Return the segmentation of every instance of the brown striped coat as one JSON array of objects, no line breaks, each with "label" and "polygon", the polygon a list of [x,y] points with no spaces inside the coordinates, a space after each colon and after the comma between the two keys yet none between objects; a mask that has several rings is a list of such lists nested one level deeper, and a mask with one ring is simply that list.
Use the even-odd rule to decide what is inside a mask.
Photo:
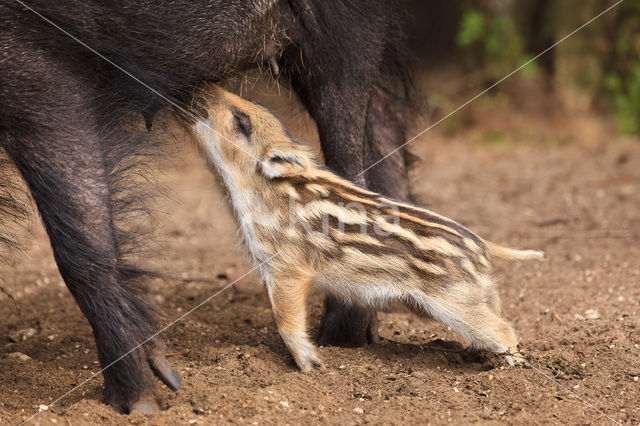
[{"label": "brown striped coat", "polygon": [[472,348],[515,354],[518,340],[511,326],[502,318],[498,294],[491,276],[491,261],[494,256],[516,259],[543,258],[542,252],[509,249],[484,240],[455,221],[423,208],[391,199],[359,187],[318,165],[307,147],[291,138],[285,126],[264,107],[211,85],[199,98],[209,117],[191,125],[192,133],[204,155],[220,176],[229,196],[247,250],[261,273],[268,291],[279,332],[299,367],[304,371],[323,364],[307,334],[306,317],[306,298],[312,286],[350,303],[387,311],[403,304],[418,315],[429,317],[448,325],[461,334]]}]

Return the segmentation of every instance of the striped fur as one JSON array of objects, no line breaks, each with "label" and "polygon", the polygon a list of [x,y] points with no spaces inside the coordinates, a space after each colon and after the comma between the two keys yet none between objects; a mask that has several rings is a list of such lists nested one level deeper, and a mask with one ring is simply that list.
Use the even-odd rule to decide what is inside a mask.
[{"label": "striped fur", "polygon": [[492,256],[514,259],[543,258],[542,252],[510,249],[485,241],[455,221],[428,210],[391,199],[359,187],[318,166],[307,148],[291,138],[283,124],[263,107],[211,85],[202,95],[201,100],[209,118],[192,125],[193,134],[204,156],[218,173],[228,192],[246,247],[261,273],[267,287],[279,331],[299,367],[304,370],[323,365],[307,335],[305,301],[310,288],[314,286],[347,302],[380,310],[391,310],[401,303],[414,312],[449,325],[463,336],[472,348],[512,353],[516,351],[517,337],[509,324],[501,317],[499,297],[490,275]]}]

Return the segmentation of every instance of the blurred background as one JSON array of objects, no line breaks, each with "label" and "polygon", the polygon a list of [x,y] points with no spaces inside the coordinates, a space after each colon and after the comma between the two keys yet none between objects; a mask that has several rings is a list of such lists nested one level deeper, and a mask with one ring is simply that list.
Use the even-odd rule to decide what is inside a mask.
[{"label": "blurred background", "polygon": [[[429,127],[429,132],[410,143],[409,150],[432,139],[458,137],[472,143],[493,144],[526,141],[548,144],[560,144],[579,140],[581,144],[600,145],[615,138],[634,138],[640,135],[640,1],[590,0],[465,0],[444,2],[436,0],[406,0],[402,2],[405,13],[407,41],[406,55],[413,71],[414,87],[407,140]],[[241,94],[264,102],[285,118],[301,139],[318,142],[315,126],[287,88],[272,79],[268,73],[255,71],[241,76],[229,86]],[[456,109],[489,88],[470,104],[450,115]],[[529,62],[545,50],[544,54]]]},{"label": "blurred background", "polygon": [[[595,0],[472,0],[448,2],[434,0],[411,1],[406,10],[409,24],[409,49],[419,69],[437,73],[446,70],[447,82],[444,89],[440,84],[428,84],[438,77],[426,77],[427,105],[433,111],[446,110],[452,97],[466,90],[488,87],[613,5],[615,1]],[[536,104],[551,113],[559,109],[574,111],[590,111],[608,115],[614,120],[617,133],[636,134],[640,131],[640,1],[628,0],[621,3],[527,66],[490,94],[496,101],[534,108]],[[463,117],[458,117],[458,122],[448,123],[453,131]],[[530,98],[544,94],[540,100]]]}]

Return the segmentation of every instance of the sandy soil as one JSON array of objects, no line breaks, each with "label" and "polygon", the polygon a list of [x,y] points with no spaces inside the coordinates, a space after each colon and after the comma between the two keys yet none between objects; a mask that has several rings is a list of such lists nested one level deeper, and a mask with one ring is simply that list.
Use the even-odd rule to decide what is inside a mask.
[{"label": "sandy soil", "polygon": [[[573,424],[640,423],[640,139],[614,137],[609,125],[589,115],[561,116],[552,121],[517,112],[517,108],[488,100],[461,115],[458,130],[444,124],[411,145],[420,160],[411,173],[414,194],[420,203],[460,221],[490,240],[523,248],[545,249],[549,259],[544,262],[519,263],[500,261],[496,267],[505,313],[521,336],[522,351],[530,358],[531,368],[499,368],[489,358],[465,353],[459,337],[439,324],[421,320],[407,313],[381,314],[381,344],[360,348],[320,347],[328,370],[302,374],[296,370],[276,331],[264,289],[252,273],[162,333],[174,365],[182,376],[182,388],[176,393],[160,388],[163,413],[149,417],[118,414],[100,402],[102,383],[101,375],[83,385],[31,421],[35,424],[109,424],[321,423],[448,423],[453,422]],[[25,257],[12,266],[4,286],[15,298],[20,312],[4,294],[0,298],[0,423],[19,423],[99,371],[91,330],[57,273],[47,241],[38,222],[30,227],[35,240]],[[161,199],[157,219],[160,252],[146,259],[166,272],[185,278],[205,278],[210,281],[175,282],[150,281],[146,292],[166,311],[165,325],[217,292],[249,269],[235,238],[235,227],[218,186],[201,161],[186,147],[160,175],[169,196]],[[308,137],[314,129],[303,125],[304,115],[293,116],[294,136]],[[311,323],[318,327],[321,297],[314,296]],[[34,328],[34,335],[16,338],[14,332]],[[12,355],[17,352],[29,356],[25,361]]]}]

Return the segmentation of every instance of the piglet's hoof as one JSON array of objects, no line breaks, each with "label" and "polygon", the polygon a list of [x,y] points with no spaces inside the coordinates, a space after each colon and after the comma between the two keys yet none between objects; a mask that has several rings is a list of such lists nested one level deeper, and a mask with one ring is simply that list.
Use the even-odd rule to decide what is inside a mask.
[{"label": "piglet's hoof", "polygon": [[172,390],[174,391],[178,389],[180,385],[180,379],[178,374],[172,367],[163,355],[155,355],[149,358],[149,362],[152,370],[156,376]]},{"label": "piglet's hoof", "polygon": [[505,353],[498,353],[497,355],[504,365],[505,364],[509,367],[528,367],[529,365],[525,357],[519,352],[515,349]]},{"label": "piglet's hoof", "polygon": [[133,403],[130,407],[129,412],[132,413],[136,412],[142,414],[152,414],[160,412],[160,410],[157,404],[154,400],[148,399],[141,399]]},{"label": "piglet's hoof", "polygon": [[295,361],[302,372],[307,372],[311,371],[316,368],[322,370],[326,370],[326,367],[313,348],[305,356]]}]

